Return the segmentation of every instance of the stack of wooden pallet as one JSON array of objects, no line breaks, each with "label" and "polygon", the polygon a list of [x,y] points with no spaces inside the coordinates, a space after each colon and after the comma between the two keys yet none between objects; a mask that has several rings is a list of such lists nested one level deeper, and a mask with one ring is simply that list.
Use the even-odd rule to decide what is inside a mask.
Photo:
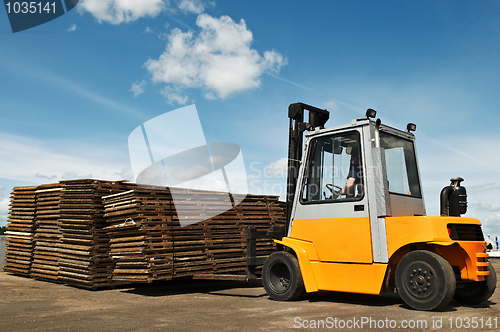
[{"label": "stack of wooden pallet", "polygon": [[171,243],[172,211],[174,210],[168,190],[144,190],[138,189],[109,196],[102,198],[105,205],[105,216],[109,226],[105,228],[110,236],[110,256],[114,261],[113,280],[118,281],[141,282],[164,279],[171,279],[172,271],[172,257],[173,249]]},{"label": "stack of wooden pallet", "polygon": [[16,187],[12,193],[10,213],[7,228],[7,254],[4,266],[6,271],[39,279],[66,283],[85,288],[94,288],[109,286],[112,264],[108,254],[109,248],[109,236],[103,229],[106,225],[103,215],[104,209],[101,198],[106,195],[126,190],[136,185],[126,183],[95,180],[71,180],[58,183],[29,187]]},{"label": "stack of wooden pallet", "polygon": [[[259,230],[268,230],[271,225],[284,225],[285,221],[285,203],[278,201],[278,197],[274,196],[248,195],[243,201],[234,208],[221,215],[207,221],[205,225],[205,240],[207,244],[207,251],[210,259],[213,263],[213,272],[218,274],[221,273],[230,273],[245,274],[246,268],[246,256],[247,252],[246,243],[246,230],[247,226],[253,226]],[[271,254],[275,248],[272,240],[268,239],[257,239],[257,256],[263,256]]]},{"label": "stack of wooden pallet", "polygon": [[35,192],[36,196],[35,237],[34,235],[35,243],[33,258],[33,263],[31,268],[30,275],[38,279],[54,281],[58,282],[59,260],[59,245],[63,242],[61,241],[62,235],[59,218],[60,216],[60,199],[63,186],[58,183],[54,184],[40,185]]},{"label": "stack of wooden pallet", "polygon": [[[259,229],[268,229],[271,224],[284,224],[284,206],[276,197],[249,195],[237,206],[217,216],[204,220],[203,216],[209,214],[209,209],[219,209],[231,203],[231,197],[226,193],[212,192],[173,188],[165,190],[136,188],[130,191],[108,196],[103,198],[111,245],[110,254],[115,263],[112,279],[118,281],[145,282],[191,276],[204,273],[213,274],[221,274],[234,273],[245,274],[246,264],[246,227],[252,225]],[[259,256],[269,254],[274,250],[272,240],[259,240],[257,247]],[[200,219],[200,215],[203,220],[186,226],[186,220]],[[173,197],[170,191],[175,191]],[[184,195],[186,199],[180,199]]]},{"label": "stack of wooden pallet", "polygon": [[[251,225],[259,229],[267,229],[274,224],[284,224],[284,203],[271,196],[249,195],[244,199],[221,192],[146,186],[140,186],[122,181],[114,182],[88,179],[66,181],[34,187],[18,187],[13,190],[7,229],[7,243],[5,271],[89,289],[107,287],[122,283],[154,281],[205,274],[245,274],[246,264],[246,227]],[[264,239],[257,242],[257,255],[269,254],[274,250],[273,241]]]},{"label": "stack of wooden pallet", "polygon": [[5,262],[3,267],[4,271],[23,276],[30,276],[30,272],[33,256],[36,201],[35,192],[37,187],[15,187],[12,192],[9,213],[8,225],[6,233],[7,248],[6,249]]},{"label": "stack of wooden pallet", "polygon": [[109,257],[109,235],[103,230],[106,225],[104,217],[104,208],[101,197],[124,190],[127,185],[120,182],[112,182],[87,179],[81,180],[60,181],[64,188],[61,193],[59,222],[62,236],[59,248],[59,281],[82,288],[92,289],[110,287],[112,282],[110,277],[113,263]]}]

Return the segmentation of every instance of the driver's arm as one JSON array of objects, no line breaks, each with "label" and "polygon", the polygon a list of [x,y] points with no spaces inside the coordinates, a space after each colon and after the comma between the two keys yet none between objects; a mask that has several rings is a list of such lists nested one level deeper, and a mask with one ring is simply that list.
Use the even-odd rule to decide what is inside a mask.
[{"label": "driver's arm", "polygon": [[353,177],[349,177],[347,180],[346,184],[342,189],[341,193],[343,194],[347,194],[345,193],[351,190],[350,189],[354,186],[355,180],[355,178]]}]

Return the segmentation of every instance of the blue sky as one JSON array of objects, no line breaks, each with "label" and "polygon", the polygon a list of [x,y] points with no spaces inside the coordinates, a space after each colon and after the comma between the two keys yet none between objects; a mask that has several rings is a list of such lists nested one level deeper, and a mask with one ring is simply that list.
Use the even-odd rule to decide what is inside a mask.
[{"label": "blue sky", "polygon": [[240,145],[247,171],[250,191],[254,193],[283,194],[284,178],[272,173],[287,155],[287,106],[299,101],[331,110],[328,126],[342,125],[362,116],[367,108],[374,108],[384,123],[403,129],[409,121],[417,124],[417,148],[428,215],[439,214],[439,191],[455,176],[462,176],[469,195],[469,216],[481,219],[486,233],[500,236],[500,135],[498,130],[500,77],[500,3],[496,1],[239,1],[145,0],[133,2],[121,0],[81,0],[76,8],[55,20],[29,30],[12,34],[5,9],[0,11],[0,226],[6,223],[9,196],[13,186],[54,182],[62,179],[81,178],[118,179],[130,177],[127,137],[134,129],[149,119],[186,105],[196,104],[207,142],[231,142]]}]

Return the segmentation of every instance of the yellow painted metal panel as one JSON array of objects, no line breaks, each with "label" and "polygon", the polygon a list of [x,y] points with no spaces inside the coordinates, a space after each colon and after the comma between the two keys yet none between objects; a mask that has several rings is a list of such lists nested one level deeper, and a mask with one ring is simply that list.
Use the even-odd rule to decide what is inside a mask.
[{"label": "yellow painted metal panel", "polygon": [[360,218],[331,218],[309,219],[297,219],[293,221],[293,225],[291,233],[291,238],[311,242],[313,243],[320,261],[327,262],[373,263],[370,221],[368,217],[362,217]]},{"label": "yellow painted metal panel", "polygon": [[318,291],[318,289],[313,271],[312,270],[311,263],[309,257],[315,257],[315,253],[314,246],[310,243],[287,238],[286,237],[281,240],[274,240],[275,243],[281,244],[292,249],[296,253],[301,271],[302,276],[304,283],[305,289],[307,293]]},{"label": "yellow painted metal panel", "polygon": [[[468,280],[482,281],[487,273],[484,266],[482,266],[481,261],[488,254],[483,254],[484,250],[484,241],[454,241],[448,236],[447,224],[472,224],[481,225],[478,219],[462,217],[414,216],[406,217],[386,217],[386,227],[389,258],[399,249],[409,244],[417,244],[424,245],[426,250],[432,250],[444,257],[451,265],[459,267],[461,272],[461,279]],[[430,244],[435,247],[427,248]]]},{"label": "yellow painted metal panel", "polygon": [[409,216],[405,217],[385,217],[389,258],[400,248],[410,243],[444,242],[449,243],[453,243],[448,234],[447,228],[447,224],[451,223],[480,224],[479,220],[471,218],[459,217],[418,216]]},{"label": "yellow painted metal panel", "polygon": [[336,263],[310,262],[316,279],[317,285],[320,290],[338,291],[358,293],[375,294],[380,294],[388,264],[350,264]]},{"label": "yellow painted metal panel", "polygon": [[319,259],[315,248],[313,243],[294,239],[285,237],[281,241],[275,240],[276,243],[280,243],[285,245],[289,247],[294,246],[299,246],[303,248],[307,253],[309,260],[314,261],[318,261]]}]

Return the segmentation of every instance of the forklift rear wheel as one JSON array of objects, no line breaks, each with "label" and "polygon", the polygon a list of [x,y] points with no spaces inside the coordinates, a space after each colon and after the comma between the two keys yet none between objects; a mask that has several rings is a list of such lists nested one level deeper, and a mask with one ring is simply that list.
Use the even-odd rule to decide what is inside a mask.
[{"label": "forklift rear wheel", "polygon": [[486,278],[486,280],[484,281],[467,284],[463,287],[456,289],[453,299],[460,303],[467,304],[476,304],[481,303],[489,299],[493,294],[496,288],[496,284],[497,280],[496,273],[490,262],[490,265],[486,268],[490,273]]},{"label": "forklift rear wheel", "polygon": [[420,310],[434,310],[439,309],[447,305],[451,300],[455,292],[456,286],[456,279],[452,268],[448,261],[436,253],[424,250],[415,250],[405,255],[397,265],[395,279],[398,292],[406,304],[415,309]]},{"label": "forklift rear wheel", "polygon": [[299,264],[297,259],[290,253],[283,251],[279,251],[270,255],[266,260],[263,267],[262,276],[262,283],[267,293],[273,300],[282,301],[294,300],[300,297],[305,291]]}]

